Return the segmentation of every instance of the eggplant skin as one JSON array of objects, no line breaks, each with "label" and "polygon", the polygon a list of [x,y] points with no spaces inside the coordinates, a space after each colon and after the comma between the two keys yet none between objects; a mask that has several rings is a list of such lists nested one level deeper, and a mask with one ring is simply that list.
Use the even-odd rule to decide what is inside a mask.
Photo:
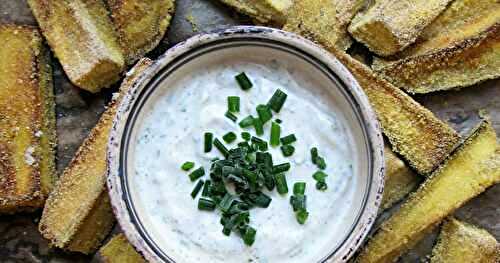
[{"label": "eggplant skin", "polygon": [[119,101],[135,80],[153,61],[142,58],[130,72],[132,72],[123,82],[117,99],[110,104],[81,146],[68,166],[64,171],[59,181],[47,200],[40,220],[39,229],[43,237],[49,240],[51,245],[64,249],[89,254],[94,252],[108,233],[110,232],[115,221],[105,185],[107,170],[106,153],[109,134]]},{"label": "eggplant skin", "polygon": [[10,213],[35,210],[43,206],[45,200],[51,190],[56,179],[55,164],[55,152],[56,138],[54,98],[53,93],[52,72],[48,50],[43,44],[42,38],[37,28],[26,26],[4,24],[0,26],[0,40],[3,44],[0,53],[0,213]]},{"label": "eggplant skin", "polygon": [[496,133],[489,121],[483,121],[459,148],[437,169],[430,176],[403,204],[388,220],[384,222],[362,250],[356,262],[363,263],[394,262],[403,253],[412,247],[449,215],[468,201],[500,181],[500,162],[498,162],[499,154],[495,152],[498,147]]},{"label": "eggplant skin", "polygon": [[462,222],[453,218],[448,218],[443,224],[438,239],[438,243],[434,246],[430,263],[446,263],[450,262],[459,263],[484,263],[497,262],[500,251],[500,245],[496,239],[489,233],[485,230],[464,222]]}]

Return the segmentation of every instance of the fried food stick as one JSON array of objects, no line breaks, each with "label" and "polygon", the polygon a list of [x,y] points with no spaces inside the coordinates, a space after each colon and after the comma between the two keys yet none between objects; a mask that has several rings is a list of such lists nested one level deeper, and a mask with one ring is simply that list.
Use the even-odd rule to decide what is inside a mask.
[{"label": "fried food stick", "polygon": [[295,31],[318,42],[335,55],[351,72],[365,92],[376,113],[385,134],[389,140],[393,150],[400,155],[420,174],[426,175],[432,172],[443,161],[459,142],[460,138],[457,132],[441,121],[432,113],[402,91],[380,77],[367,67],[344,52],[339,50],[334,46],[318,32],[312,31]]},{"label": "fried food stick", "polygon": [[308,32],[314,32],[321,35],[330,45],[342,50],[347,50],[352,43],[352,40],[347,31],[347,27],[353,17],[364,5],[364,0],[304,0],[300,1],[296,1],[289,12],[287,21],[283,29],[289,31],[304,35]]},{"label": "fried food stick", "polygon": [[386,145],[384,149],[385,161],[386,168],[385,181],[384,193],[381,205],[382,210],[388,209],[397,202],[401,200],[417,187],[420,182],[420,177],[413,172],[411,170],[402,160],[398,158],[390,148]]},{"label": "fried food stick", "polygon": [[404,252],[418,242],[426,233],[432,229],[442,220],[470,199],[478,195],[488,187],[500,181],[500,162],[497,161],[500,155],[494,153],[497,146],[495,131],[489,122],[484,121],[462,145],[409,197],[397,212],[384,222],[381,227],[362,250],[357,260],[358,263],[393,262]]},{"label": "fried food stick", "polygon": [[109,18],[109,14],[102,0],[28,0],[31,9],[44,35],[69,78],[77,86],[91,92],[98,92],[101,88],[106,87],[119,80],[120,75],[124,68],[124,58],[117,40],[117,36]]},{"label": "fried food stick", "polygon": [[125,79],[121,87],[119,99],[112,102],[90,134],[79,148],[75,156],[64,172],[54,190],[47,200],[39,226],[40,233],[54,246],[87,254],[93,252],[111,229],[114,223],[114,219],[105,185],[105,179],[107,170],[106,157],[106,152],[109,133],[116,110],[117,105],[121,98],[141,72],[151,64],[151,60],[143,59],[132,70],[132,74]]},{"label": "fried food stick", "polygon": [[500,77],[500,20],[498,23],[473,38],[466,40],[455,45],[441,50],[437,52],[410,57],[392,63],[378,71],[383,77],[395,85],[404,89],[410,93],[427,93],[437,91],[470,86],[483,81]]},{"label": "fried food stick", "polygon": [[29,26],[5,25],[0,25],[0,41],[2,45],[0,49],[0,213],[9,213],[34,210],[41,207],[52,188],[56,178],[54,149],[56,141],[55,115],[51,66],[49,60],[49,54],[37,29]]},{"label": "fried food stick", "polygon": [[97,257],[100,262],[109,263],[144,263],[146,262],[143,258],[134,248],[128,241],[123,234],[119,234],[114,237],[105,245],[98,251]]},{"label": "fried food stick", "polygon": [[111,12],[112,21],[119,34],[119,41],[125,57],[126,64],[131,64],[142,57],[148,52],[156,47],[163,37],[170,23],[174,9],[174,0],[106,0],[108,6]]},{"label": "fried food stick", "polygon": [[364,43],[371,51],[381,56],[390,56],[400,51],[415,41],[423,29],[433,21],[447,6],[453,0],[430,0],[426,1],[418,0],[377,0],[366,12],[358,14],[352,21],[349,27],[349,31],[354,38],[360,42]]},{"label": "fried food stick", "polygon": [[293,2],[292,0],[228,0],[219,0],[223,3],[234,8],[238,11],[251,17],[258,21],[256,22],[267,24],[273,24],[282,25],[286,20],[286,14],[288,9],[292,6]]},{"label": "fried food stick", "polygon": [[433,249],[431,260],[431,263],[446,263],[450,262],[459,263],[480,263],[497,262],[500,251],[500,245],[494,237],[485,230],[481,229],[469,224],[450,218],[442,226],[437,245]]}]

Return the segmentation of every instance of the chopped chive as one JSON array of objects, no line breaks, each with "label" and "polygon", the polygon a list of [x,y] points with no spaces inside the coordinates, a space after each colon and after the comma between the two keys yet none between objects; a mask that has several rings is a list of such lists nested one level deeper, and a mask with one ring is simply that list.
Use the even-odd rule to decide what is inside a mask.
[{"label": "chopped chive", "polygon": [[229,150],[225,147],[223,143],[221,142],[216,138],[215,138],[213,142],[214,146],[223,154],[223,156],[227,157],[229,153]]},{"label": "chopped chive", "polygon": [[191,196],[193,199],[196,198],[196,197],[200,191],[204,184],[204,181],[202,180],[198,181],[197,183],[193,189],[191,193]]},{"label": "chopped chive", "polygon": [[267,105],[263,105],[261,104],[256,107],[256,110],[258,114],[258,116],[262,123],[264,124],[272,118],[272,113],[270,107]]},{"label": "chopped chive", "polygon": [[251,134],[247,132],[243,132],[242,131],[241,136],[245,141],[249,141],[251,138]]},{"label": "chopped chive", "polygon": [[228,193],[226,193],[218,205],[221,211],[225,213],[227,213],[231,207],[234,201],[235,201],[235,197]]},{"label": "chopped chive", "polygon": [[281,127],[276,122],[272,122],[271,127],[270,144],[273,146],[278,146],[280,143],[280,135]]},{"label": "chopped chive", "polygon": [[302,210],[306,210],[306,206],[307,196],[303,195],[294,195],[290,197],[290,203],[292,206],[294,212]]},{"label": "chopped chive", "polygon": [[279,113],[281,109],[285,102],[287,98],[287,94],[282,91],[279,89],[278,88],[272,96],[268,103],[269,107],[275,112]]},{"label": "chopped chive", "polygon": [[318,167],[319,168],[323,170],[326,169],[326,163],[323,157],[318,157],[316,160],[316,164]]},{"label": "chopped chive", "polygon": [[235,77],[235,78],[242,90],[247,90],[251,88],[252,88],[253,84],[252,83],[248,77],[245,73],[246,72],[242,72],[236,76]]},{"label": "chopped chive", "polygon": [[297,140],[294,134],[291,134],[281,138],[280,140],[283,145],[291,144],[292,143],[296,141]]},{"label": "chopped chive", "polygon": [[252,126],[254,122],[254,117],[250,115],[249,115],[239,122],[239,126],[242,128],[246,128]]},{"label": "chopped chive", "polygon": [[328,175],[322,171],[318,171],[313,174],[313,178],[317,181],[321,181],[324,182],[326,178],[327,176],[328,178]]},{"label": "chopped chive", "polygon": [[203,191],[202,189],[202,195],[203,197],[207,197],[210,196],[210,192],[211,182],[212,181],[208,180],[204,183]]},{"label": "chopped chive", "polygon": [[289,157],[289,156],[293,155],[294,151],[295,151],[295,147],[291,145],[284,145],[280,147],[280,148],[282,152],[285,157]]},{"label": "chopped chive", "polygon": [[288,193],[288,188],[286,178],[284,174],[282,173],[280,173],[275,175],[275,181],[277,190],[279,194],[284,194]]},{"label": "chopped chive", "polygon": [[235,122],[237,121],[237,116],[232,113],[228,111],[225,113],[225,116],[232,121]]},{"label": "chopped chive", "polygon": [[182,170],[187,171],[188,171],[194,167],[195,163],[193,162],[188,161],[184,163],[183,163],[181,167]]},{"label": "chopped chive", "polygon": [[296,195],[304,195],[305,193],[306,183],[304,182],[296,182],[294,185],[293,190],[293,194]]},{"label": "chopped chive", "polygon": [[227,96],[228,104],[228,111],[234,113],[239,112],[240,110],[240,97],[236,96],[229,96],[228,98]]},{"label": "chopped chive", "polygon": [[251,246],[255,241],[256,231],[255,229],[249,226],[247,226],[245,230],[242,239],[243,237],[244,242],[247,246]]},{"label": "chopped chive", "polygon": [[204,135],[204,151],[205,153],[210,152],[212,148],[213,138],[213,133],[207,132]]},{"label": "chopped chive", "polygon": [[279,124],[283,123],[282,122],[282,120],[280,119],[276,119],[275,122]]},{"label": "chopped chive", "polygon": [[189,177],[192,182],[196,181],[196,180],[205,175],[205,171],[203,167],[200,167],[198,168],[189,174]]},{"label": "chopped chive", "polygon": [[297,212],[296,215],[297,222],[300,224],[304,224],[306,221],[308,217],[309,213],[305,210],[301,210]]},{"label": "chopped chive", "polygon": [[234,132],[229,132],[227,133],[222,137],[225,142],[227,143],[231,143],[236,140],[237,136]]},{"label": "chopped chive", "polygon": [[275,174],[282,173],[289,170],[291,166],[290,163],[284,163],[282,164],[276,165],[272,167],[272,173]]},{"label": "chopped chive", "polygon": [[199,199],[198,204],[198,209],[201,210],[207,211],[211,211],[215,210],[216,206],[216,203],[210,199],[204,198],[203,197]]},{"label": "chopped chive", "polygon": [[255,129],[257,135],[263,135],[264,131],[263,129],[263,125],[262,121],[258,118],[257,118],[253,120],[253,125]]},{"label": "chopped chive", "polygon": [[328,190],[326,189],[328,188],[326,182],[322,181],[317,181],[316,184],[316,189],[322,191]]},{"label": "chopped chive", "polygon": [[313,149],[312,147],[310,151],[311,155],[311,160],[313,164],[316,164],[317,162],[317,158],[319,157],[318,153],[318,149],[315,147],[313,147]]}]

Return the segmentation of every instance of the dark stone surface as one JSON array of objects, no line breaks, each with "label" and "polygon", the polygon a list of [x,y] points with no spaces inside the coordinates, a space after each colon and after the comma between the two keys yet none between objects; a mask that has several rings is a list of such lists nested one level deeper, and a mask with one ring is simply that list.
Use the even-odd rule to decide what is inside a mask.
[{"label": "dark stone surface", "polygon": [[[116,88],[112,88],[98,94],[90,94],[75,87],[68,81],[56,60],[54,59],[55,88],[57,108],[58,153],[57,152],[59,174],[67,164],[82,141],[97,121],[111,95]],[[458,91],[445,92],[417,97],[418,100],[463,134],[467,134],[477,120],[477,112],[482,109],[490,112],[496,131],[500,133],[500,81],[496,80]],[[0,262],[89,262],[93,257],[68,253],[50,248],[37,231],[37,224],[41,212],[8,216],[0,216]],[[166,37],[157,49],[147,55],[153,59],[161,54],[170,46],[198,33],[221,29],[232,25],[252,23],[248,18],[238,15],[233,11],[215,1],[205,0],[177,0],[177,9],[171,26]],[[492,233],[496,238],[500,240],[500,185],[496,185],[469,202],[455,213],[457,217],[486,229]],[[24,0],[0,0],[0,23],[36,24]],[[429,236],[402,258],[400,262],[413,262],[424,260],[435,240],[435,234]]]}]

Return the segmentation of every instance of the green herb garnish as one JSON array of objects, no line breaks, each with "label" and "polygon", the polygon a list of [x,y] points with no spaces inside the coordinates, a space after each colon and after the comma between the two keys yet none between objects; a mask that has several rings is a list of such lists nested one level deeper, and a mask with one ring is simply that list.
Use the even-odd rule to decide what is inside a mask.
[{"label": "green herb garnish", "polygon": [[181,167],[182,170],[187,171],[188,171],[194,167],[195,163],[193,162],[188,161],[184,163],[183,163]]},{"label": "green herb garnish", "polygon": [[287,145],[292,143],[296,141],[297,141],[297,140],[294,134],[291,134],[281,138],[280,140],[283,145]]},{"label": "green herb garnish", "polygon": [[198,168],[189,174],[189,177],[192,182],[193,182],[202,177],[205,175],[205,171],[203,167],[200,167]]},{"label": "green herb garnish", "polygon": [[294,151],[295,151],[295,147],[294,147],[291,145],[284,145],[280,147],[280,148],[282,152],[285,157],[289,157],[289,156],[293,155]]},{"label": "green herb garnish", "polygon": [[210,152],[212,148],[213,138],[213,134],[209,132],[206,132],[204,135],[204,151],[205,153]]},{"label": "green herb garnish", "polygon": [[285,175],[282,173],[278,173],[280,174],[275,174],[275,181],[277,190],[279,194],[284,194],[288,193],[288,187]]},{"label": "green herb garnish", "polygon": [[301,210],[296,213],[296,218],[299,224],[304,224],[306,221],[309,215],[309,213],[308,212],[304,210]]},{"label": "green herb garnish", "polygon": [[263,125],[262,121],[258,118],[257,118],[253,120],[253,125],[255,129],[256,134],[259,135],[259,136],[264,134]]},{"label": "green herb garnish", "polygon": [[261,105],[263,104],[256,106],[256,110],[258,114],[258,116],[262,123],[264,124],[272,118],[272,113],[270,107],[267,105]]},{"label": "green herb garnish", "polygon": [[251,138],[251,134],[247,132],[242,132],[241,135],[242,139],[246,141],[249,141]]},{"label": "green herb garnish", "polygon": [[236,122],[237,120],[237,116],[232,113],[228,111],[225,113],[225,116],[233,122]]},{"label": "green herb garnish", "polygon": [[272,96],[268,103],[269,107],[275,112],[279,113],[284,104],[287,98],[287,94],[282,91],[279,89],[278,88]]},{"label": "green herb garnish", "polygon": [[207,211],[211,211],[215,210],[216,206],[216,203],[210,199],[204,198],[203,197],[199,199],[198,204],[198,209],[201,210]]},{"label": "green herb garnish", "polygon": [[199,180],[193,189],[191,193],[191,196],[193,199],[196,198],[196,197],[200,191],[204,184],[204,181],[203,180]]},{"label": "green herb garnish", "polygon": [[220,151],[222,155],[226,157],[228,155],[229,151],[224,145],[222,142],[220,142],[216,137],[213,142],[214,146]]},{"label": "green herb garnish", "polygon": [[228,111],[234,113],[236,113],[240,111],[240,97],[236,96],[230,96],[227,98],[228,102]]},{"label": "green herb garnish", "polygon": [[276,122],[272,122],[271,127],[270,140],[270,144],[273,146],[278,146],[280,143],[280,137],[281,127]]},{"label": "green herb garnish", "polygon": [[245,73],[246,72],[241,72],[243,73],[238,74],[235,78],[242,90],[247,90],[251,89],[253,85],[249,78],[248,77]]},{"label": "green herb garnish", "polygon": [[244,119],[239,122],[239,126],[242,128],[246,128],[252,126],[254,121],[254,117],[250,115],[250,116],[245,117]]},{"label": "green herb garnish", "polygon": [[234,132],[229,132],[227,133],[222,137],[225,142],[227,143],[231,143],[236,140],[237,136]]}]

